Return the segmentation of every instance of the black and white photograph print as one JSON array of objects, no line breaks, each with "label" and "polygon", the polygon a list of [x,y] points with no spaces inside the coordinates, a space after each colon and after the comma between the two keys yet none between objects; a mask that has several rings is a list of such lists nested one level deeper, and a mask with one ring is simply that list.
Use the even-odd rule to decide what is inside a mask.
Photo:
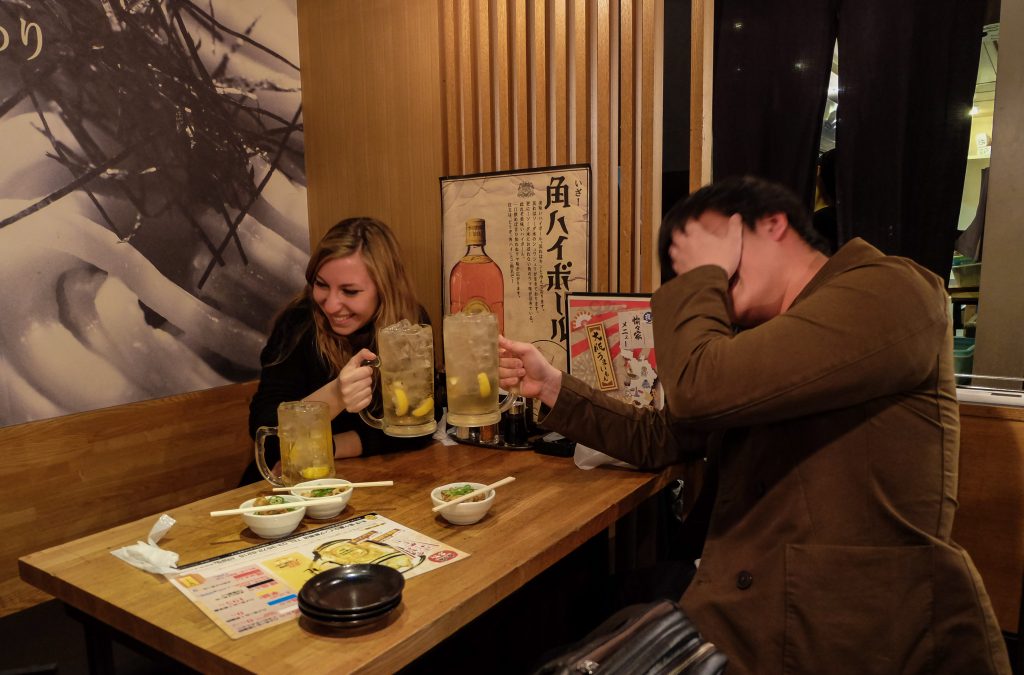
[{"label": "black and white photograph print", "polygon": [[0,0],[0,427],[258,378],[260,352],[275,313],[300,289],[309,249],[296,0]]}]

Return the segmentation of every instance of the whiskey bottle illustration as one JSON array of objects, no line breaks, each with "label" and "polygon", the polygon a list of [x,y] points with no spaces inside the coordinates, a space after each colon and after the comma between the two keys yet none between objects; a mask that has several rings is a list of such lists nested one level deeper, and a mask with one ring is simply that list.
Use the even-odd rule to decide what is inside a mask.
[{"label": "whiskey bottle illustration", "polygon": [[486,236],[486,225],[484,219],[474,218],[466,221],[466,253],[452,269],[449,282],[452,314],[461,311],[470,313],[487,311],[494,313],[497,317],[499,333],[504,334],[503,321],[504,290],[502,270],[485,252]]}]

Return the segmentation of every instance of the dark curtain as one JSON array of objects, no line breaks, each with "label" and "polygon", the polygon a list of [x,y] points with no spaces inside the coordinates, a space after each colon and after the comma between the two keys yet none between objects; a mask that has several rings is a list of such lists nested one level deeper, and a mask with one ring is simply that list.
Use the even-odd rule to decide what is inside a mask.
[{"label": "dark curtain", "polygon": [[713,109],[713,169],[715,178],[751,173],[782,182],[812,203],[817,152],[835,38],[839,40],[840,85],[836,142],[837,205],[840,242],[860,236],[887,253],[909,257],[948,279],[960,205],[970,130],[969,111],[973,101],[985,4],[982,0],[774,0],[719,0],[716,4],[716,54]]}]

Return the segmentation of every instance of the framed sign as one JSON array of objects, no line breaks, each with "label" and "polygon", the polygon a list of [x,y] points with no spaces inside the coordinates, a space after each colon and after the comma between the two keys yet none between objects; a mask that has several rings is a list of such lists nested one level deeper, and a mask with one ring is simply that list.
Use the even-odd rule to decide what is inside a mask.
[{"label": "framed sign", "polygon": [[499,330],[512,339],[533,342],[557,367],[568,367],[568,330],[567,295],[589,289],[590,187],[590,166],[581,165],[441,178],[443,312],[490,311],[498,315]]},{"label": "framed sign", "polygon": [[586,383],[620,400],[639,406],[654,406],[660,408],[663,403],[662,391],[657,375],[652,325],[650,295],[572,293],[568,297],[570,344],[569,372]]}]

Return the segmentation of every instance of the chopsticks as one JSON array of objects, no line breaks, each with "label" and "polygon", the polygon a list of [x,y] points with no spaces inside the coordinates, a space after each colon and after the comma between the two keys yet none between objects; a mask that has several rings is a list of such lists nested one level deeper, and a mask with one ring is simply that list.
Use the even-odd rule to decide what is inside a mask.
[{"label": "chopsticks", "polygon": [[279,504],[272,504],[216,511],[211,511],[210,515],[214,517],[256,513],[273,510],[282,510],[303,507],[310,504],[314,504],[318,506],[329,503],[342,501],[345,496],[340,495],[338,496],[324,497],[298,501],[290,501]]},{"label": "chopsticks", "polygon": [[432,509],[433,512],[437,512],[449,507],[467,500],[501,486],[505,485],[514,481],[516,477],[510,476],[478,489],[437,506]]},{"label": "chopsticks", "polygon": [[[319,489],[338,488],[377,487],[388,487],[394,485],[394,481],[389,480],[387,481],[376,481],[366,482],[330,484],[305,486],[275,487],[271,490],[274,492],[288,492],[296,490],[309,491]],[[319,500],[324,498],[315,498]]]}]

